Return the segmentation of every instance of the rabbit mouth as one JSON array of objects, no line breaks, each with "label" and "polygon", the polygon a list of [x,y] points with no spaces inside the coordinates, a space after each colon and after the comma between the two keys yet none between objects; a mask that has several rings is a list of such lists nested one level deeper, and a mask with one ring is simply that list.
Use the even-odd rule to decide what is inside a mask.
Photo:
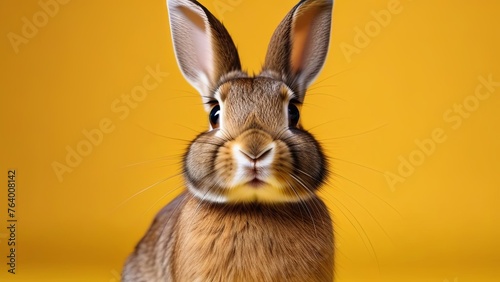
[{"label": "rabbit mouth", "polygon": [[247,181],[248,186],[256,189],[261,188],[269,184],[264,181],[260,180],[260,179],[256,177],[254,178],[248,182]]}]

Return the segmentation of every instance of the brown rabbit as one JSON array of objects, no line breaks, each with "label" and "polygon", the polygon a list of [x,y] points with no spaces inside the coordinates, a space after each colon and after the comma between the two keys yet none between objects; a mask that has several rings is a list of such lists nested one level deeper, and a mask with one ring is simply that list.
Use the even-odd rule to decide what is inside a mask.
[{"label": "brown rabbit", "polygon": [[252,77],[242,71],[236,47],[224,26],[201,4],[193,0],[167,0],[173,41],[178,64],[184,76],[201,94],[210,122],[210,129],[200,134],[190,145],[184,157],[184,176],[187,190],[163,209],[127,261],[123,273],[123,281],[316,281],[333,281],[333,229],[328,209],[315,193],[325,180],[327,173],[327,162],[319,144],[310,133],[301,128],[299,115],[306,89],[323,67],[328,48],[333,4],[331,0],[302,0],[286,16],[272,36],[262,73]]}]

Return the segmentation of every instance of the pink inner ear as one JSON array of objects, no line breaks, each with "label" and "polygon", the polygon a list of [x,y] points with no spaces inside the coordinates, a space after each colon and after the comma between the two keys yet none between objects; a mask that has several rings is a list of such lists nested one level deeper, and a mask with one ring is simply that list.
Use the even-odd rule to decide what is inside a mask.
[{"label": "pink inner ear", "polygon": [[294,20],[291,34],[292,38],[291,63],[292,72],[296,74],[302,70],[307,64],[307,59],[310,55],[310,46],[312,39],[312,29],[314,25],[314,19],[318,14],[319,10],[319,6],[314,6],[310,7],[303,7],[305,11],[299,11]]},{"label": "pink inner ear", "polygon": [[183,6],[182,5],[179,9],[185,16],[185,17],[189,19],[192,24],[196,26],[199,30],[205,31],[205,23],[203,19],[196,13],[187,7]]},{"label": "pink inner ear", "polygon": [[192,46],[190,46],[194,52],[192,55],[196,57],[198,66],[190,66],[194,69],[199,69],[197,76],[205,86],[209,84],[210,79],[213,74],[213,55],[211,47],[211,41],[210,30],[202,17],[194,11],[186,7],[180,7],[180,10],[189,21],[185,21],[190,27],[186,36],[190,37]]}]

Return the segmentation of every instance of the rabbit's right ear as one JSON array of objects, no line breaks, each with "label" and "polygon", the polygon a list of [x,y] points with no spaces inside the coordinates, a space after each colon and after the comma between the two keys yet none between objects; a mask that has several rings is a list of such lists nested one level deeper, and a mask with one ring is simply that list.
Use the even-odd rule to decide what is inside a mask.
[{"label": "rabbit's right ear", "polygon": [[184,76],[191,85],[196,88],[205,99],[212,96],[211,92],[216,87],[219,80],[223,75],[232,71],[241,70],[241,66],[237,50],[229,34],[221,22],[214,17],[206,8],[196,1],[192,0],[167,0],[170,22],[173,43],[178,64]]}]

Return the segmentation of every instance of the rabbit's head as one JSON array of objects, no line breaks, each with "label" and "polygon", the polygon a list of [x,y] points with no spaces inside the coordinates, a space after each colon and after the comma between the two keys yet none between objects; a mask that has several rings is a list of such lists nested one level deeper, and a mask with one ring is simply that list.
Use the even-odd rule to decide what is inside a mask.
[{"label": "rabbit's head", "polygon": [[329,43],[332,8],[332,0],[301,0],[286,16],[277,28],[271,39],[262,72],[256,76],[250,76],[242,71],[237,50],[227,30],[206,8],[196,1],[184,0],[168,0],[168,5],[173,42],[178,63],[185,78],[201,94],[210,123],[209,130],[200,134],[190,145],[184,157],[184,174],[188,189],[194,196],[204,201],[224,203],[256,202],[265,203],[297,202],[309,199],[324,181],[327,173],[326,159],[318,142],[301,126],[300,111],[307,88],[320,71],[324,63]]}]

